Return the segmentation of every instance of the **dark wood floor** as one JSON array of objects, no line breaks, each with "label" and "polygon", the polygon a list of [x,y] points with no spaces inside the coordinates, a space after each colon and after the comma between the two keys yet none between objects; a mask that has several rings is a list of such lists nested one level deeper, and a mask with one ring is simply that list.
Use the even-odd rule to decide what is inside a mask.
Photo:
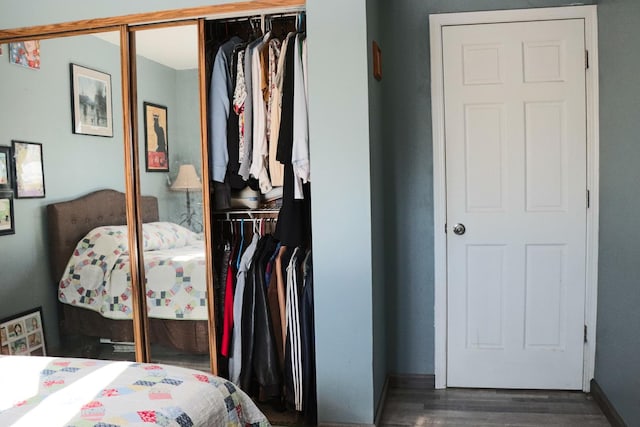
[{"label": "dark wood floor", "polygon": [[[477,427],[500,426],[557,426],[568,427],[611,426],[596,403],[589,395],[577,392],[463,389],[436,390],[421,388],[410,381],[401,381],[388,389],[385,403],[378,427],[423,426],[472,426]],[[209,355],[196,356],[181,354],[156,346],[152,350],[152,359],[157,362],[184,366],[209,372]],[[134,360],[133,353],[114,353],[110,345],[101,345],[93,347],[92,354],[85,354],[81,346],[69,346],[64,355],[74,357],[93,357],[116,360]],[[304,424],[295,412],[281,412],[270,405],[259,405],[274,426],[303,426]]]},{"label": "dark wood floor", "polygon": [[476,427],[495,426],[610,426],[599,407],[589,395],[577,392],[547,391],[481,390],[459,389],[432,390],[413,388],[390,388],[387,393],[387,398],[378,427],[413,426],[472,426]]}]

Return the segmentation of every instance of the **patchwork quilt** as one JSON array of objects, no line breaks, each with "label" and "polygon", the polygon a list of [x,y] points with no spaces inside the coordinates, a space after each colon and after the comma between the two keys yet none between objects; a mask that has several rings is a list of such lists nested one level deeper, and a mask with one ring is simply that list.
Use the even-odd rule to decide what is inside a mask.
[{"label": "patchwork quilt", "polygon": [[[149,317],[164,319],[206,320],[208,316],[206,304],[206,272],[204,244],[198,235],[179,225],[167,222],[143,224],[143,253],[146,280],[145,289]],[[58,297],[61,302],[93,310],[110,319],[131,319],[133,310],[131,302],[132,295],[127,226],[102,226],[92,230],[78,243],[59,283]]]},{"label": "patchwork quilt", "polygon": [[246,394],[229,381],[200,371],[169,365],[83,359],[24,356],[0,356],[0,376],[2,383],[0,390],[0,424],[18,427],[48,426],[83,427],[153,426],[174,427],[250,426],[265,427],[270,425],[268,421]]}]

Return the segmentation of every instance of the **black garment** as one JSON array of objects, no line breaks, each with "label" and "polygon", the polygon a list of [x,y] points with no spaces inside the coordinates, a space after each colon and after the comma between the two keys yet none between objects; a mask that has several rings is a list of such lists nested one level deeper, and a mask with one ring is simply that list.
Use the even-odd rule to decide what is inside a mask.
[{"label": "black garment", "polygon": [[267,295],[266,271],[267,265],[277,246],[276,240],[272,236],[268,235],[262,238],[266,241],[262,251],[258,257],[254,257],[253,271],[255,287],[254,286],[255,296],[254,317],[255,321],[254,330],[255,335],[254,346],[253,365],[257,380],[262,387],[267,398],[280,396],[281,384],[281,373],[276,341]]},{"label": "black garment", "polygon": [[281,117],[276,157],[277,160],[284,165],[291,164],[293,141],[294,81],[294,72],[295,46],[294,39],[290,37],[286,52],[281,52],[285,55],[284,66],[284,76],[282,92],[281,109]]},{"label": "black garment", "polygon": [[258,242],[247,277],[243,298],[242,319],[242,355],[241,360],[240,387],[244,390],[250,391],[254,376],[268,398],[279,396],[281,384],[279,364],[277,356],[277,352],[266,295],[265,271],[266,265],[277,244],[271,236],[265,236]]},{"label": "black garment", "polygon": [[295,177],[291,163],[293,142],[293,116],[294,78],[295,40],[291,37],[287,46],[285,61],[285,66],[282,96],[282,111],[276,159],[284,165],[283,199],[276,227],[275,235],[284,245],[292,247],[307,247],[311,234],[311,219],[310,187],[309,183],[303,185],[304,200],[295,200]]},{"label": "black garment", "polygon": [[317,421],[316,373],[315,364],[315,342],[313,288],[312,259],[311,251],[309,251],[304,262],[304,283],[302,293],[300,297],[300,312],[302,351],[303,393],[303,414],[308,425],[316,425]]}]

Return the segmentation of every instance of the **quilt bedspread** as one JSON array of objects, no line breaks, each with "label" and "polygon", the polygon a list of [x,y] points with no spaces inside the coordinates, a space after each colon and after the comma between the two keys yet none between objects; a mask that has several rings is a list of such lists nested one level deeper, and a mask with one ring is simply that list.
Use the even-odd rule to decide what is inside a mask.
[{"label": "quilt bedspread", "polygon": [[[206,320],[208,316],[206,300],[206,272],[204,244],[196,234],[176,224],[162,223],[143,224],[143,242],[148,316],[153,318],[185,320]],[[61,302],[96,311],[110,319],[131,319],[133,311],[131,299],[132,294],[127,226],[102,226],[91,231],[77,245],[59,284],[58,297]]]},{"label": "quilt bedspread", "polygon": [[82,359],[23,356],[0,356],[0,377],[3,385],[0,389],[0,424],[17,427],[28,426],[102,427],[161,426],[165,427],[226,426],[244,426],[267,427],[269,422],[245,393],[227,380],[200,371],[168,365]]}]

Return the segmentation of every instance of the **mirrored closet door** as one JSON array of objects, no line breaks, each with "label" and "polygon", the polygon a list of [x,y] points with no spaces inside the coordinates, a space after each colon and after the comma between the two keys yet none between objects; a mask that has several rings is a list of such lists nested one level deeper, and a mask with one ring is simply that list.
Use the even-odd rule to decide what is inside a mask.
[{"label": "mirrored closet door", "polygon": [[140,194],[146,197],[153,197],[158,201],[159,217],[157,221],[142,224],[144,275],[143,290],[145,294],[150,361],[184,365],[210,372],[208,287],[207,278],[208,263],[205,254],[203,200],[203,174],[201,144],[200,88],[197,21],[186,24],[136,27],[131,28],[132,99],[135,104],[135,142],[139,155],[137,164]]},{"label": "mirrored closet door", "polygon": [[[16,349],[23,340],[28,354],[41,354],[134,360],[132,317],[131,280],[125,202],[125,169],[119,32],[106,32],[13,43],[9,45],[19,63],[1,61],[0,67],[4,82],[0,103],[3,114],[3,138],[0,145],[11,145],[19,184],[13,191],[14,218],[16,225],[16,249],[25,254],[18,262],[6,266],[7,270],[19,268],[31,276],[31,288],[12,293],[11,300],[18,301],[25,297],[42,305],[41,329],[34,328],[30,318],[23,337],[15,337]],[[34,152],[41,162],[34,162]],[[49,338],[45,343],[44,330]],[[29,178],[36,176],[36,184]]]}]

